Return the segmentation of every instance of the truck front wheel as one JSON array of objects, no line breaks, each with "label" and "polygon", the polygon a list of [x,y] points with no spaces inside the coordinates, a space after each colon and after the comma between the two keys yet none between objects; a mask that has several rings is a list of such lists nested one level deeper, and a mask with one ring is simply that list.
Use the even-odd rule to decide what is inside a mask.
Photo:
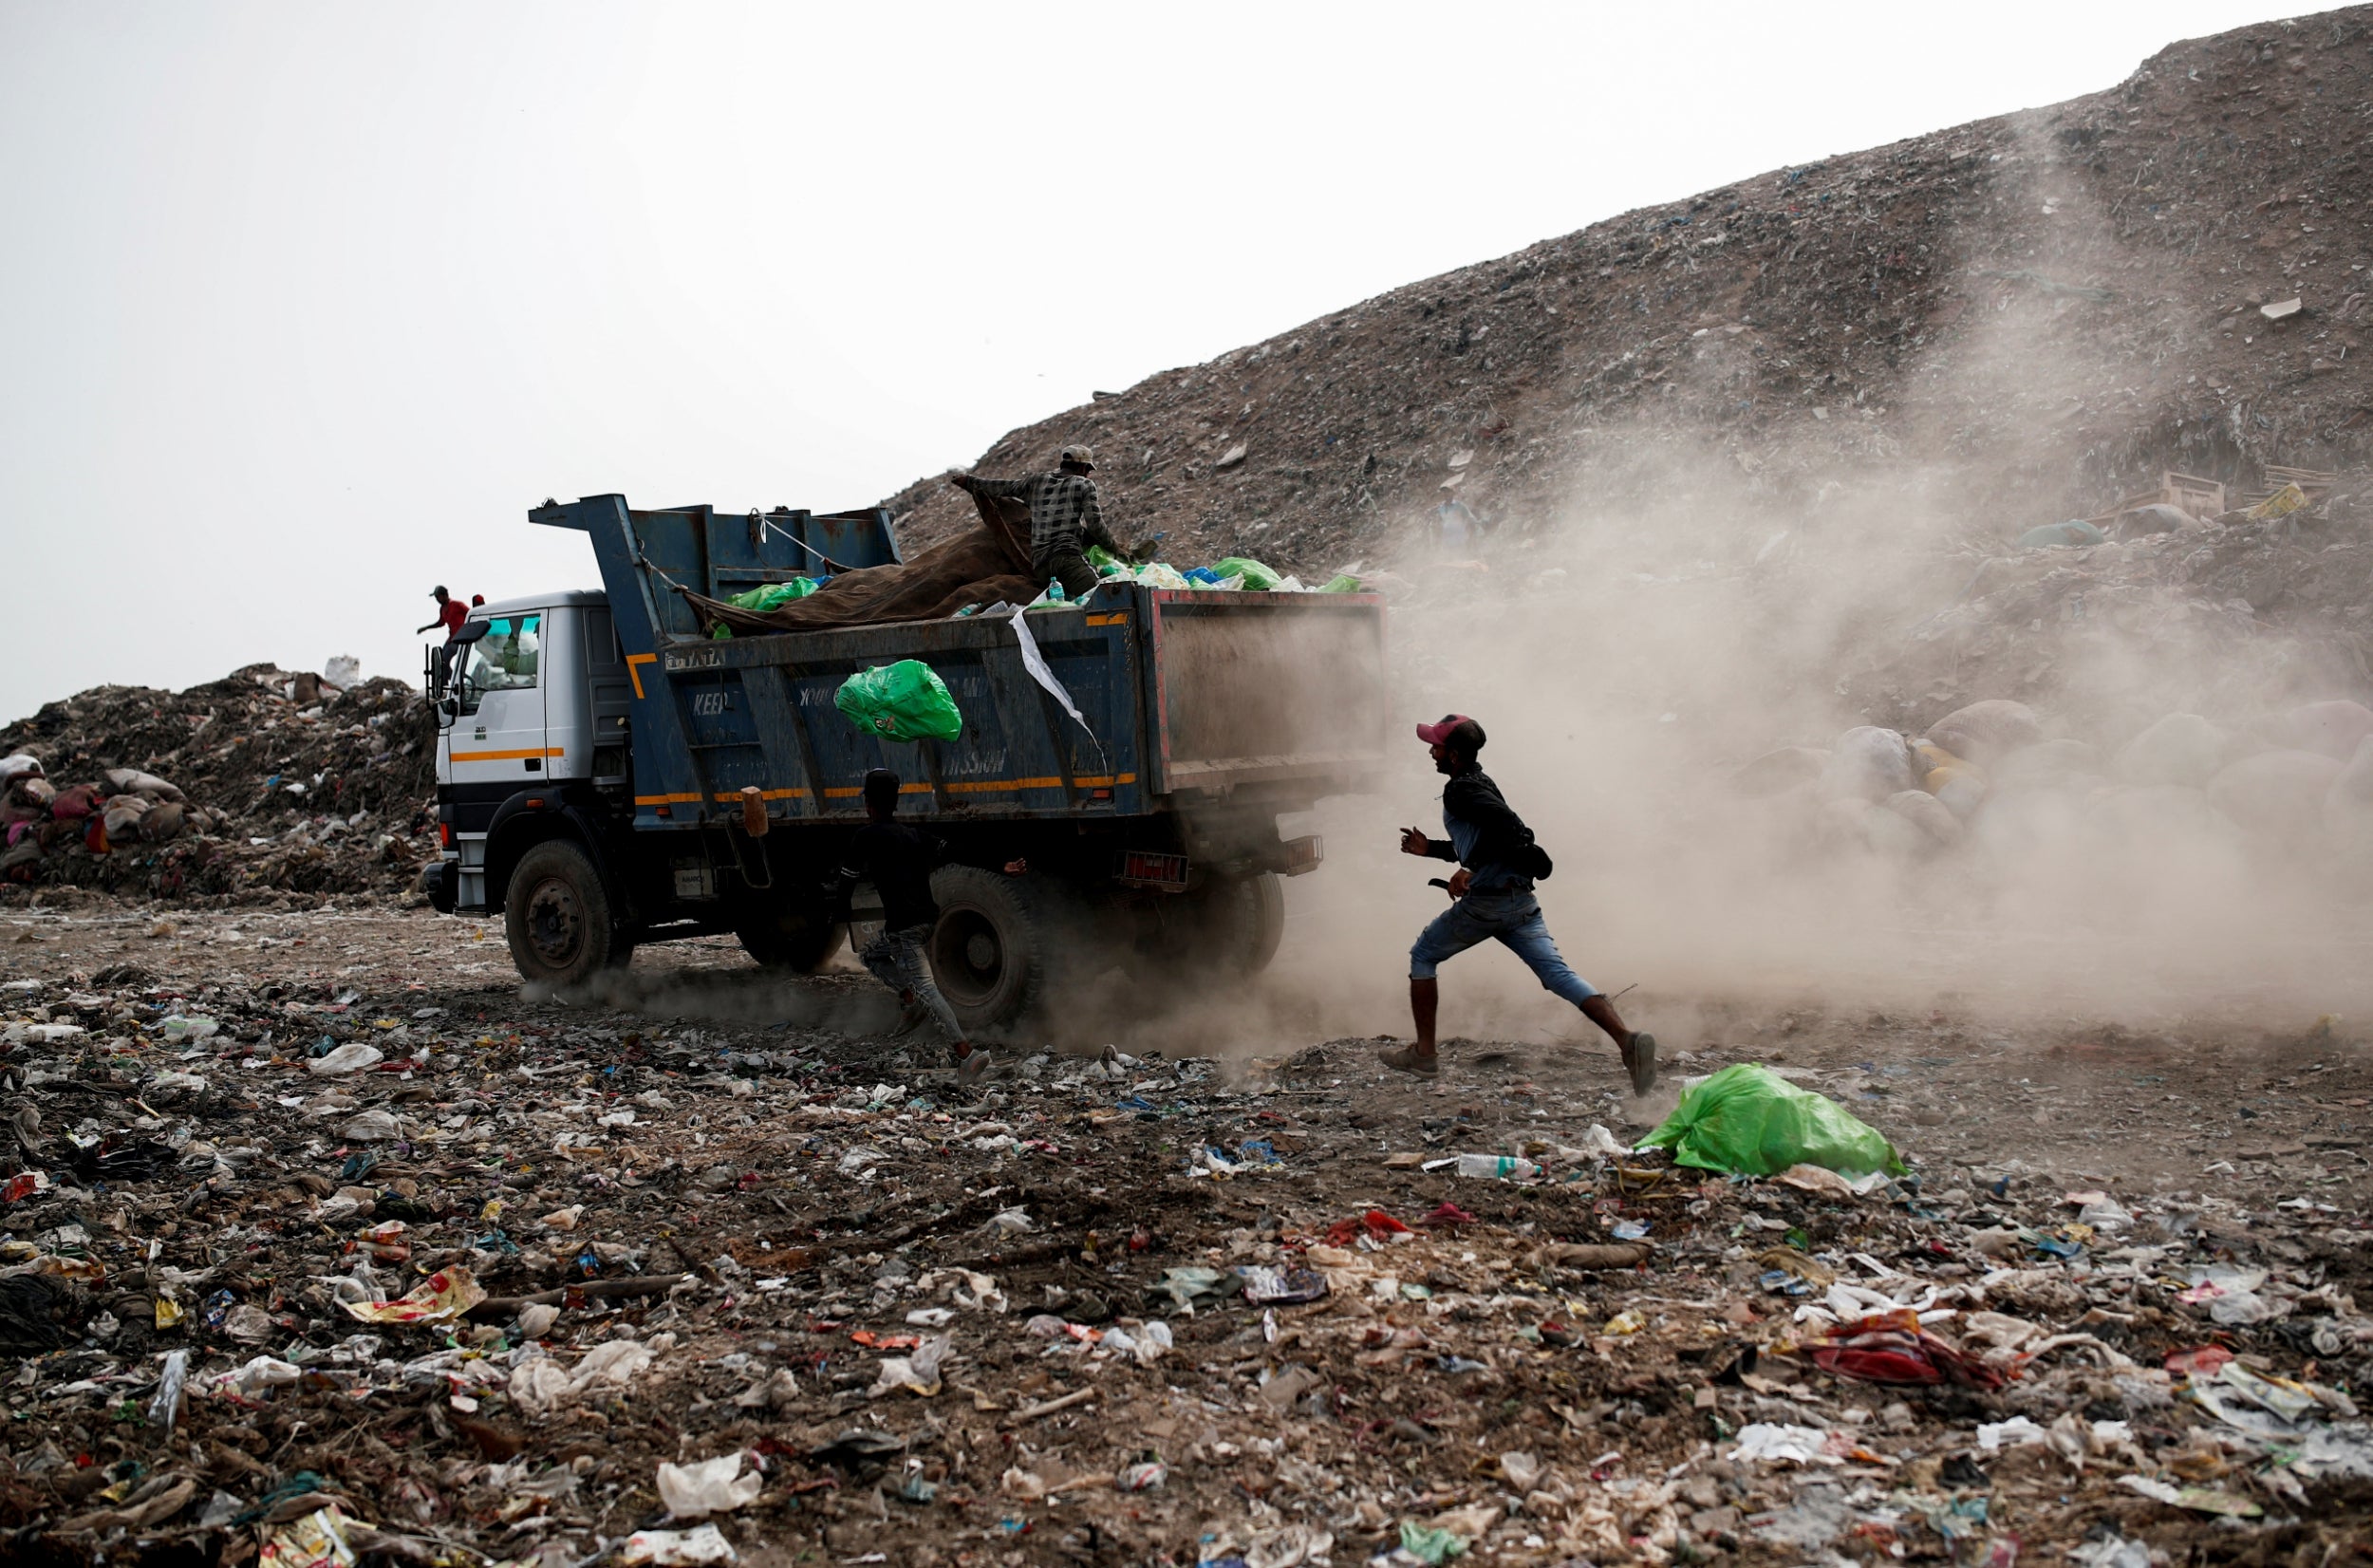
[{"label": "truck front wheel", "polygon": [[967,1030],[1000,1028],[1020,1018],[1046,990],[1056,956],[1049,890],[1019,878],[964,866],[949,866],[934,873],[931,891],[942,911],[926,949],[935,982]]},{"label": "truck front wheel", "polygon": [[517,971],[528,980],[562,987],[579,983],[630,953],[630,946],[617,938],[609,897],[595,868],[582,848],[566,840],[549,840],[529,848],[510,875],[505,899],[506,936]]}]

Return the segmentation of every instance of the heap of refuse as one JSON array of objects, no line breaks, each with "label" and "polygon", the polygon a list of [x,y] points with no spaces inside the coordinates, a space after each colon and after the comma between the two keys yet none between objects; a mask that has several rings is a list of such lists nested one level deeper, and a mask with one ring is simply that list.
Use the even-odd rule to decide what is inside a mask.
[{"label": "heap of refuse", "polygon": [[434,717],[415,690],[393,680],[356,681],[349,661],[331,661],[349,684],[259,664],[180,693],[108,685],[52,703],[0,731],[0,888],[64,886],[137,896],[204,900],[402,893],[434,850]]},{"label": "heap of refuse", "polygon": [[2129,734],[2085,739],[2059,733],[2047,718],[2023,702],[1993,699],[1968,704],[1933,721],[1920,737],[1872,725],[1847,730],[1829,748],[1787,747],[1747,762],[1736,780],[1745,793],[1768,799],[1823,844],[1914,859],[1961,850],[2012,852],[2057,846],[2228,846],[2239,851],[2363,868],[2373,853],[2373,710],[2349,700],[2322,700],[2219,722],[2197,713],[2166,713]]},{"label": "heap of refuse", "polygon": [[[1835,1096],[1883,1111],[1888,1067],[1770,1070],[1720,1050],[1676,1054],[1683,1103],[1642,1143],[1618,1134],[1613,1063],[1562,1051],[1512,1078],[1451,1052],[1439,1086],[1387,1077],[1359,1040],[1240,1062],[1012,1055],[977,1090],[906,1044],[780,1023],[693,1024],[527,1001],[493,973],[431,989],[412,975],[467,970],[470,931],[378,913],[201,915],[128,963],[95,968],[109,927],[52,919],[0,994],[0,1344],[13,1363],[0,1441],[0,1529],[59,1559],[431,1563],[731,1562],[744,1557],[936,1562],[982,1543],[1056,1559],[1252,1564],[1693,1561],[1714,1553],[1855,1553],[2008,1563],[2019,1553],[2135,1566],[2235,1536],[2287,1560],[2318,1561],[2373,1468],[2373,1430],[2351,1395],[2373,1366],[2365,1223],[2345,1166],[2233,1154],[2202,1191],[2069,1180],[1994,1149],[1971,1166],[1896,1145]],[[2320,1073],[2324,1096],[2364,1095],[2364,1070]]]}]

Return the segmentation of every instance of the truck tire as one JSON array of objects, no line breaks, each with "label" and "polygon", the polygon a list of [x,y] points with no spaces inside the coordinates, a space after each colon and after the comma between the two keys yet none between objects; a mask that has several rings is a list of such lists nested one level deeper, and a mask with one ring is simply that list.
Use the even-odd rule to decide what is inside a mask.
[{"label": "truck tire", "polygon": [[1281,879],[1273,873],[1260,873],[1248,878],[1217,882],[1175,900],[1167,924],[1178,957],[1188,966],[1224,975],[1250,975],[1264,971],[1277,954],[1284,927]]},{"label": "truck tire", "polygon": [[746,922],[736,927],[736,935],[748,955],[763,967],[805,974],[818,971],[839,950],[847,934],[847,926],[818,917],[786,912],[770,912]]},{"label": "truck tire", "polygon": [[950,866],[934,872],[931,890],[942,910],[926,949],[935,983],[968,1031],[1001,1028],[1023,1017],[1049,988],[1049,979],[1057,961],[1052,891],[1028,880],[964,866]]},{"label": "truck tire", "polygon": [[578,984],[630,953],[632,944],[619,942],[609,898],[589,857],[576,843],[557,838],[534,845],[524,853],[509,878],[505,901],[506,936],[516,969],[526,980],[562,987]]}]

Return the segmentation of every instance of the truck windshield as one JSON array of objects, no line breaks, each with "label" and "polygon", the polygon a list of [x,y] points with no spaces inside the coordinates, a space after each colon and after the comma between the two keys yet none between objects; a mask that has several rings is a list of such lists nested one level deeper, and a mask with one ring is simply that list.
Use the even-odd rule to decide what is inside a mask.
[{"label": "truck windshield", "polygon": [[540,642],[540,615],[499,617],[490,620],[486,635],[471,644],[463,679],[463,712],[475,712],[485,693],[535,687]]}]

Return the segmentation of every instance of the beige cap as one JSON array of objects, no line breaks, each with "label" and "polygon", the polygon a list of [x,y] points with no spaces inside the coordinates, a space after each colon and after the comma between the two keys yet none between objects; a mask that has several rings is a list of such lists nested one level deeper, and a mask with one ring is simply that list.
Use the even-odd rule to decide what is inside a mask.
[{"label": "beige cap", "polygon": [[1094,465],[1094,456],[1090,446],[1075,443],[1063,447],[1060,456],[1060,461],[1093,469]]}]

